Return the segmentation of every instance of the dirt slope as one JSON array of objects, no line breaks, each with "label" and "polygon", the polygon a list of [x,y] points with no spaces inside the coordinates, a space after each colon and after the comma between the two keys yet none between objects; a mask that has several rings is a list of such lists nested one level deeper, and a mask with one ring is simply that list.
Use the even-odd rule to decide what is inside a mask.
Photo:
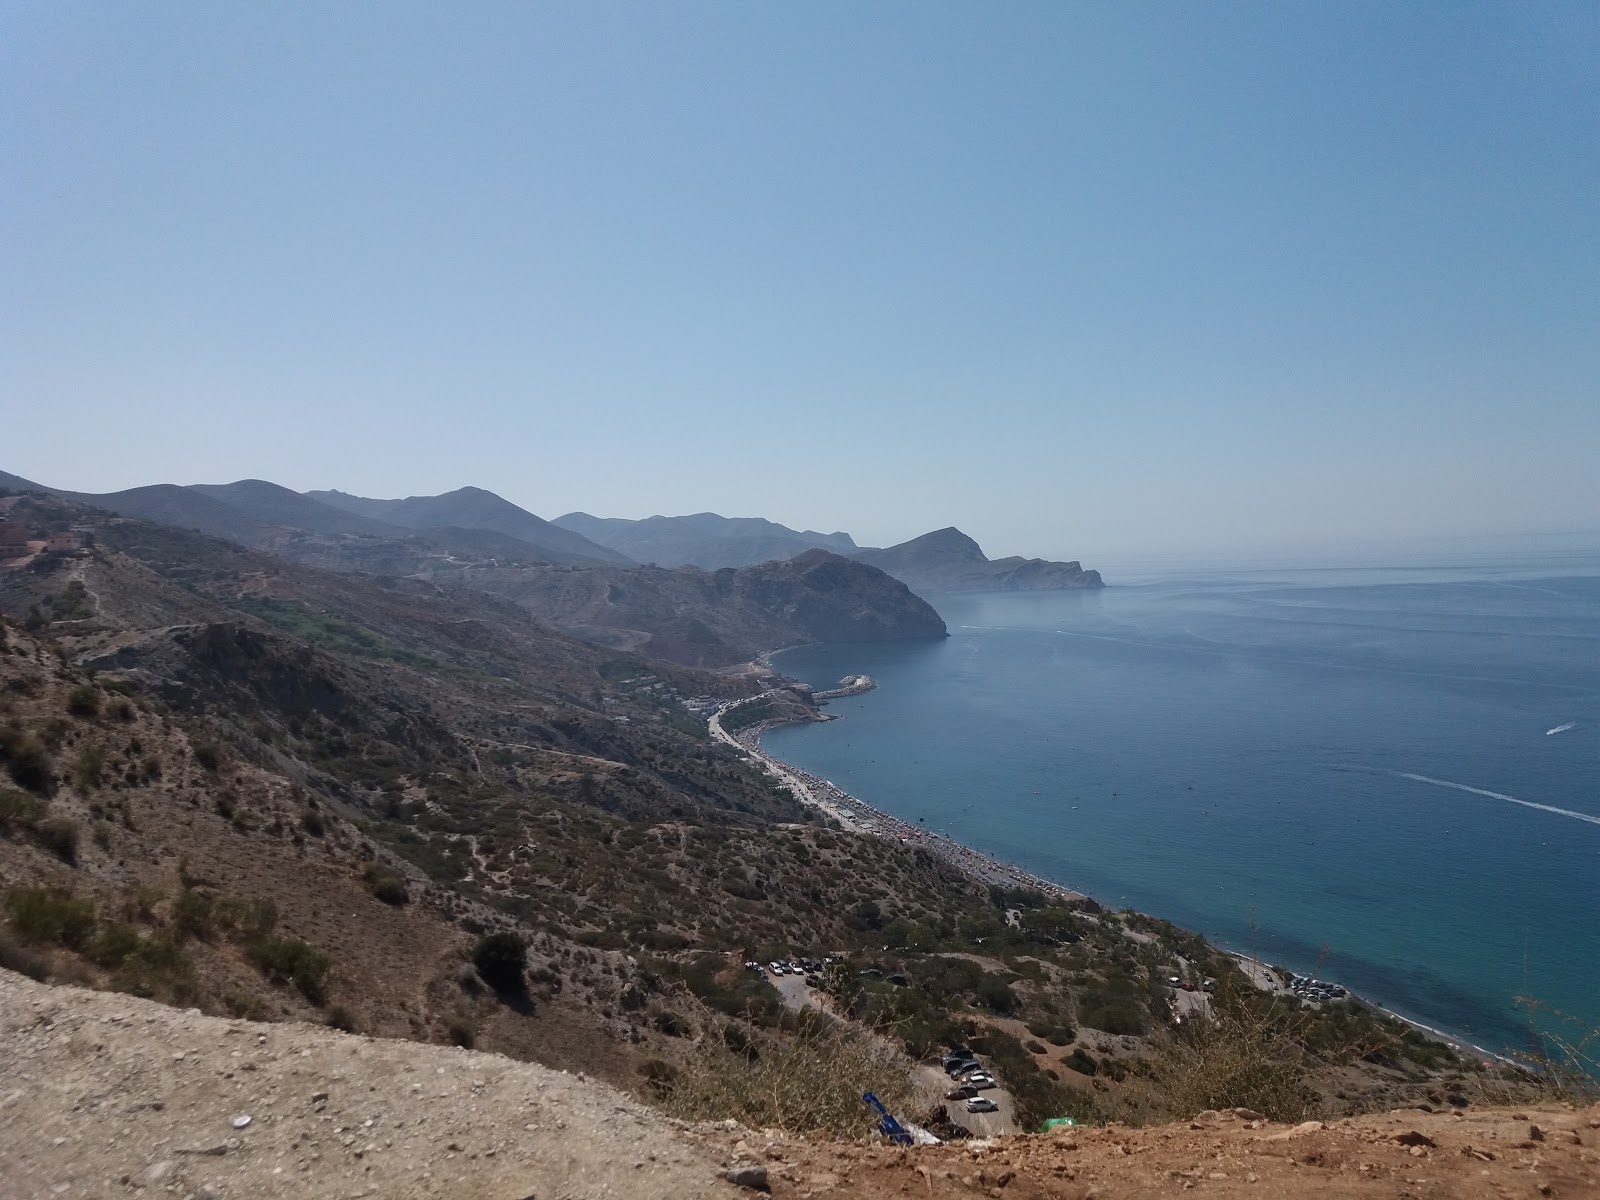
[{"label": "dirt slope", "polygon": [[320,1027],[223,1020],[110,993],[46,986],[0,970],[0,1193],[17,1200],[61,1196],[297,1197],[634,1198],[750,1195],[721,1181],[721,1171],[738,1162],[764,1162],[777,1197],[992,1197],[1020,1200],[1201,1196],[1222,1198],[1304,1196],[1361,1198],[1600,1197],[1600,1106],[1469,1110],[1460,1114],[1402,1112],[1299,1127],[1276,1126],[1230,1112],[1162,1127],[1089,1129],[904,1151],[880,1145],[820,1144],[733,1128],[684,1128],[598,1082],[491,1055],[341,1034]]},{"label": "dirt slope", "polygon": [[[1600,1196],[1600,1105],[1585,1110],[1545,1106],[1430,1114],[1415,1110],[1292,1127],[1248,1120],[1233,1114],[1205,1114],[1194,1122],[1134,1129],[1113,1126],[902,1151],[886,1147],[808,1145],[797,1141],[772,1145],[774,1196],[821,1200],[902,1195],[927,1200],[988,1196],[1008,1200],[1123,1200],[1186,1195],[1231,1200],[1303,1197],[1360,1200],[1465,1200],[1469,1198],[1590,1198]],[[1535,1126],[1543,1139],[1530,1140]]]},{"label": "dirt slope", "polygon": [[[707,1150],[685,1139],[656,1114],[602,1083],[493,1055],[343,1034],[304,1024],[260,1024],[206,1017],[115,994],[41,985],[0,969],[0,1192],[9,1200],[173,1194],[180,1197],[454,1197],[495,1200],[529,1197],[695,1197],[737,1194]],[[240,1130],[232,1122],[243,1113],[252,1119]]]}]

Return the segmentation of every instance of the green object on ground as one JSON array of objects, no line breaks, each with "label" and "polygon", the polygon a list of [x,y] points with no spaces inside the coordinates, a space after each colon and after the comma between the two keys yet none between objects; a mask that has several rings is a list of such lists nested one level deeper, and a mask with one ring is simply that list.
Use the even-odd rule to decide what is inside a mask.
[{"label": "green object on ground", "polygon": [[1075,1126],[1076,1122],[1073,1118],[1065,1117],[1060,1118],[1053,1118],[1045,1120],[1040,1127],[1040,1132],[1049,1132],[1059,1126]]}]

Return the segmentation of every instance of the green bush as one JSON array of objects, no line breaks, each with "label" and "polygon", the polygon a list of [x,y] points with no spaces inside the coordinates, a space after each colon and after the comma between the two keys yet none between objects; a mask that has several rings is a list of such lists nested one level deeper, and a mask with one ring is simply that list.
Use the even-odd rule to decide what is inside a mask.
[{"label": "green bush", "polygon": [[14,725],[0,728],[0,754],[12,779],[18,786],[36,794],[48,796],[54,792],[55,780],[53,763],[44,745],[37,737],[25,734]]},{"label": "green bush", "polygon": [[20,886],[9,891],[6,902],[6,911],[15,932],[25,940],[40,944],[59,944],[74,950],[83,950],[95,932],[96,915],[93,903],[63,890]]},{"label": "green bush", "polygon": [[23,833],[31,832],[48,811],[44,800],[28,793],[12,789],[0,789],[0,834]]},{"label": "green bush", "polygon": [[172,906],[172,923],[174,932],[180,940],[191,937],[206,941],[213,936],[215,929],[213,913],[214,903],[211,898],[195,890],[185,888],[174,898]]},{"label": "green bush", "polygon": [[1009,1015],[1015,1012],[1020,1005],[1018,998],[1011,988],[1008,981],[1001,976],[993,974],[985,974],[975,989],[979,1002],[998,1015]]},{"label": "green bush", "polygon": [[34,835],[42,846],[68,865],[76,865],[78,860],[78,850],[80,838],[80,829],[77,823],[68,817],[46,817],[35,826]]},{"label": "green bush", "polygon": [[320,1006],[327,1001],[327,981],[332,962],[326,953],[299,939],[291,938],[264,938],[248,946],[247,953],[251,960],[273,982],[294,984],[311,1004]]},{"label": "green bush", "polygon": [[101,697],[99,691],[91,684],[83,684],[73,688],[68,694],[67,711],[73,716],[91,718],[99,715],[101,707]]},{"label": "green bush", "polygon": [[86,952],[87,957],[97,965],[110,969],[121,968],[140,949],[140,939],[136,931],[129,926],[116,921],[106,921],[101,924]]},{"label": "green bush", "polygon": [[1078,1046],[1064,1061],[1064,1065],[1072,1070],[1088,1076],[1094,1076],[1099,1071],[1099,1065],[1095,1059]]},{"label": "green bush", "polygon": [[500,992],[514,993],[525,989],[524,973],[527,960],[526,946],[518,935],[508,932],[501,932],[482,937],[474,948],[472,960],[479,974],[489,986]]},{"label": "green bush", "polygon": [[384,903],[396,906],[406,905],[410,898],[404,877],[393,870],[370,862],[363,870],[363,881],[370,894]]}]

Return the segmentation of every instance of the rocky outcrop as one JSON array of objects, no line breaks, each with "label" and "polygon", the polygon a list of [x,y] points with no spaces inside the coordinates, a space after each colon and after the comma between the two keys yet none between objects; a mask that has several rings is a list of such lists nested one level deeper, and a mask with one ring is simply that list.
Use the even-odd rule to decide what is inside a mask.
[{"label": "rocky outcrop", "polygon": [[1084,570],[1078,561],[1058,562],[1014,556],[996,560],[987,559],[977,542],[954,527],[947,527],[886,549],[868,549],[857,552],[854,557],[879,568],[919,591],[936,593],[1081,589],[1105,586],[1097,570]]}]

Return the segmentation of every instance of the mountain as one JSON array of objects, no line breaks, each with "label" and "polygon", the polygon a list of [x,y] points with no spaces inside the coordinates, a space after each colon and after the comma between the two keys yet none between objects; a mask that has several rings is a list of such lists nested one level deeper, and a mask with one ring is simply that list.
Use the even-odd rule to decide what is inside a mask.
[{"label": "mountain", "polygon": [[630,565],[634,560],[600,542],[590,539],[582,530],[545,520],[487,490],[469,486],[437,496],[419,496],[390,500],[364,498],[335,490],[304,493],[312,500],[394,526],[424,531],[454,528],[492,530],[563,557],[557,561],[578,561]]},{"label": "mountain", "polygon": [[722,666],[747,661],[763,651],[804,642],[868,642],[937,639],[948,635],[937,613],[905,585],[872,566],[815,548],[792,559],[710,572],[693,566],[579,569],[464,565],[430,572],[430,578],[512,599],[542,620],[585,639],[690,666]]},{"label": "mountain", "polygon": [[[409,501],[370,501],[336,492],[303,494],[265,480],[245,480],[213,485],[158,484],[102,494],[62,491],[0,471],[0,490],[45,492],[122,515],[211,534],[329,570],[404,575],[459,561],[583,565],[627,563],[625,557],[528,513],[489,492],[470,488],[442,497],[413,498]],[[375,513],[393,503],[399,522],[360,509],[376,505]]]},{"label": "mountain", "polygon": [[315,533],[397,537],[401,532],[396,525],[362,517],[277,484],[262,480],[249,479],[219,485],[191,484],[185,490],[209,497],[238,509],[262,524],[303,530]]},{"label": "mountain", "polygon": [[976,542],[955,527],[947,527],[885,549],[862,549],[853,556],[856,560],[873,565],[921,592],[941,593],[1099,588],[1104,586],[1098,571],[1084,570],[1079,562],[1055,562],[1017,557],[989,560]]},{"label": "mountain", "polygon": [[798,531],[762,518],[728,518],[710,512],[684,516],[655,516],[641,520],[595,517],[579,511],[556,518],[554,523],[635,560],[665,567],[692,565],[711,570],[789,558],[815,547],[849,556],[857,549],[850,535],[840,532],[824,534],[813,531]]}]

